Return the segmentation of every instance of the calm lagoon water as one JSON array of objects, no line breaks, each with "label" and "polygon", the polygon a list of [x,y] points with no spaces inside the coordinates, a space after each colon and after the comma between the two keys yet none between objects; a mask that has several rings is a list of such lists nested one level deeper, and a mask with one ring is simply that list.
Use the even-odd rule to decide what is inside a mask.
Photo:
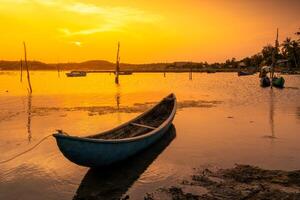
[{"label": "calm lagoon water", "polygon": [[109,129],[138,115],[165,96],[172,92],[176,94],[179,103],[179,107],[173,124],[172,137],[165,138],[150,149],[127,162],[106,170],[94,171],[71,163],[60,153],[53,138],[49,138],[34,150],[14,160],[0,165],[0,199],[72,199],[77,193],[77,197],[88,197],[99,196],[105,199],[112,197],[118,198],[128,194],[133,199],[141,199],[147,192],[151,192],[157,188],[176,184],[179,180],[188,178],[195,168],[210,166],[221,167],[232,167],[235,163],[256,165],[264,168],[289,170],[300,169],[300,76],[285,76],[287,88],[281,89],[260,88],[258,75],[239,77],[235,73],[193,74],[193,79],[189,81],[189,74],[166,74],[136,74],[120,77],[120,85],[115,86],[113,74],[89,74],[83,78],[67,78],[62,72],[59,78],[57,72],[35,71],[31,73],[33,92],[32,96],[27,94],[27,83],[24,76],[21,84],[18,72],[0,72],[0,162],[13,156],[31,147],[44,137],[52,133],[57,129],[62,129],[70,134],[80,136],[93,134]]}]

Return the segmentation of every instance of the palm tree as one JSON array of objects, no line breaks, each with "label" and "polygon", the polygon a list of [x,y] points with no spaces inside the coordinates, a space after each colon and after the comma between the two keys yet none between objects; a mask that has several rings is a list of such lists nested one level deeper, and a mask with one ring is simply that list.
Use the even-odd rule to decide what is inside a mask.
[{"label": "palm tree", "polygon": [[297,53],[297,49],[299,49],[299,47],[298,43],[294,40],[290,39],[292,38],[287,37],[286,40],[284,40],[281,46],[282,46],[282,50],[283,56],[287,59],[291,61],[294,61],[295,67],[298,67]]},{"label": "palm tree", "polygon": [[295,41],[292,41],[292,52],[296,68],[298,67],[298,55],[299,55],[298,53],[300,49],[300,47],[297,41],[293,40]]},{"label": "palm tree", "polygon": [[268,46],[263,47],[262,52],[261,52],[263,57],[264,63],[267,65],[271,65],[272,61],[272,55],[274,50],[275,52],[275,47],[274,47],[270,44],[266,45]]},{"label": "palm tree", "polygon": [[295,33],[296,35],[300,36],[300,29],[299,27],[299,31]]},{"label": "palm tree", "polygon": [[292,41],[290,37],[287,37],[283,42],[281,45],[282,47],[282,53],[284,57],[288,58],[289,54],[291,51]]}]

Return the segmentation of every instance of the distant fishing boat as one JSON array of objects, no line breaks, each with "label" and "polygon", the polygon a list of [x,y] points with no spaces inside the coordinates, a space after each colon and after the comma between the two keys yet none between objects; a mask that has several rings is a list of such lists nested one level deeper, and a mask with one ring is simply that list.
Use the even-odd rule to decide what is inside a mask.
[{"label": "distant fishing boat", "polygon": [[205,72],[210,73],[216,73],[216,70],[208,70]]},{"label": "distant fishing boat", "polygon": [[272,82],[273,86],[279,88],[283,88],[284,86],[285,81],[283,77],[279,76],[281,77],[275,77],[277,76],[273,77]]},{"label": "distant fishing boat", "polygon": [[247,66],[244,62],[240,62],[238,65],[238,73],[237,71],[238,76],[243,76],[252,75],[256,72],[253,70],[250,71],[248,66],[248,69]]},{"label": "distant fishing boat", "polygon": [[176,106],[177,104],[175,94],[170,94],[152,108],[134,119],[111,130],[98,134],[85,137],[70,136],[62,131],[59,131],[52,135],[55,137],[58,147],[65,157],[76,164],[88,167],[97,167],[106,166],[123,160],[135,154],[148,147],[162,137],[168,130],[171,125],[176,112]]},{"label": "distant fishing boat", "polygon": [[266,77],[262,77],[260,80],[260,86],[263,87],[269,87],[271,84],[271,82],[268,76],[264,76]]},{"label": "distant fishing boat", "polygon": [[260,71],[259,78],[260,76],[260,86],[263,87],[268,87],[272,84],[271,83],[270,79],[267,74],[271,72],[271,67],[269,66],[263,66]]},{"label": "distant fishing boat", "polygon": [[85,77],[87,73],[84,71],[72,71],[68,73],[66,73],[67,78],[68,77]]},{"label": "distant fishing boat", "polygon": [[300,73],[299,71],[297,71],[289,69],[284,69],[286,70],[282,70],[281,73],[282,74],[296,75],[299,75]]},{"label": "distant fishing boat", "polygon": [[238,71],[238,76],[242,76],[253,75],[254,73],[255,72],[243,71]]},{"label": "distant fishing boat", "polygon": [[[283,88],[284,86],[285,80],[282,76],[276,77],[278,76],[273,76],[272,81],[271,83],[271,79],[267,76],[266,72],[261,72],[261,74],[266,73],[263,75],[261,75],[260,84],[262,87],[267,87],[271,86],[272,83],[272,86],[279,88]],[[272,73],[271,70],[270,73]]]},{"label": "distant fishing boat", "polygon": [[[132,75],[132,72],[126,71],[120,71],[119,70],[118,75]],[[116,72],[113,73],[116,74]]]},{"label": "distant fishing boat", "polygon": [[[275,42],[275,48],[272,53],[272,62],[271,66],[268,66],[262,67],[260,74],[260,79],[261,77],[260,83],[262,87],[266,87],[271,86],[272,89],[272,86],[280,88],[283,88],[285,83],[285,81],[283,77],[281,76],[274,76],[275,72],[275,64],[278,63],[275,56],[278,52],[279,43],[278,40],[278,28]],[[268,71],[270,74],[270,79],[267,75]],[[267,83],[270,82],[270,84]]]}]

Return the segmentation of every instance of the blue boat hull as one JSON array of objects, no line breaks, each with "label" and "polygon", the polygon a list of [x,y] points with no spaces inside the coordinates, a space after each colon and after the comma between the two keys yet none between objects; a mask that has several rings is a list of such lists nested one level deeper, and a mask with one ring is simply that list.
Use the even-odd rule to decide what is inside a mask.
[{"label": "blue boat hull", "polygon": [[162,137],[165,132],[167,132],[171,124],[169,124],[158,132],[150,137],[139,139],[139,140],[119,142],[96,142],[80,140],[75,139],[62,136],[56,136],[57,144],[60,150],[66,158],[75,163],[82,166],[91,167],[100,167],[110,165],[117,162],[124,160],[134,155],[144,149],[148,147]]},{"label": "blue boat hull", "polygon": [[[161,138],[168,130],[172,124],[176,111],[176,97],[172,94],[165,98],[174,98],[173,103],[171,108],[169,116],[156,129],[150,130],[144,134],[133,137],[118,139],[101,139],[89,136],[90,137],[82,137],[70,136],[61,132],[53,134],[56,140],[58,146],[60,150],[66,158],[75,163],[82,166],[91,167],[101,167],[110,165],[117,162],[122,161],[136,154],[146,148],[147,148]],[[133,124],[140,119],[155,110],[155,106],[154,108],[148,111],[134,119],[118,127],[106,132],[113,133],[117,130],[129,126]],[[141,126],[145,129],[145,124]]]}]

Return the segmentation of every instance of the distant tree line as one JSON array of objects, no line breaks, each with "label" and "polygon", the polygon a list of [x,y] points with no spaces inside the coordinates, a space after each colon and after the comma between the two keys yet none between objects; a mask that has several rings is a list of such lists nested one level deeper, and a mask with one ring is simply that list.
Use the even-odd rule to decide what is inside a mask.
[{"label": "distant tree line", "polygon": [[[240,68],[250,68],[248,67],[258,68],[265,65],[271,65],[272,61],[272,55],[275,48],[272,44],[268,44],[262,48],[261,52],[258,53],[249,57],[246,57],[240,60],[236,60],[236,58],[228,59],[222,63],[217,63],[219,62],[209,64],[206,62],[195,63],[191,62],[182,63],[179,66],[178,63],[173,63],[167,66],[167,68],[203,68],[207,67],[216,69],[225,68],[233,68],[231,69]],[[279,52],[275,56],[278,61],[277,65],[280,65],[289,69],[296,68],[300,68],[300,29],[295,33],[296,39],[291,39],[293,38],[287,37],[279,46]]]},{"label": "distant tree line", "polygon": [[[282,66],[289,68],[299,68],[300,66],[300,31],[299,31],[295,33],[295,34],[297,38],[295,39],[288,37],[280,44],[279,45],[279,51],[275,56],[278,61],[277,65],[278,64],[282,63]],[[272,61],[272,54],[275,49],[274,45],[269,44],[263,47],[261,52],[250,57],[247,57],[241,60],[247,66],[256,65],[254,66],[271,65]]]},{"label": "distant tree line", "polygon": [[[269,44],[262,48],[261,52],[251,56],[238,60],[236,58],[228,59],[224,62],[206,63],[208,62],[185,62],[163,63],[136,64],[120,63],[121,70],[140,71],[187,71],[191,70],[200,71],[236,71],[240,68],[254,69],[257,70],[262,66],[267,65],[271,65],[272,61],[272,55],[275,48],[273,45]],[[277,66],[280,66],[289,70],[300,69],[300,28],[295,34],[295,38],[287,37],[279,46],[279,51],[275,56],[277,60]],[[37,61],[28,61],[31,70],[102,70],[115,70],[115,63],[110,62],[103,60],[91,60],[86,62],[76,63],[63,63],[49,64]],[[20,70],[20,61],[6,61],[0,60],[0,70]]]}]

